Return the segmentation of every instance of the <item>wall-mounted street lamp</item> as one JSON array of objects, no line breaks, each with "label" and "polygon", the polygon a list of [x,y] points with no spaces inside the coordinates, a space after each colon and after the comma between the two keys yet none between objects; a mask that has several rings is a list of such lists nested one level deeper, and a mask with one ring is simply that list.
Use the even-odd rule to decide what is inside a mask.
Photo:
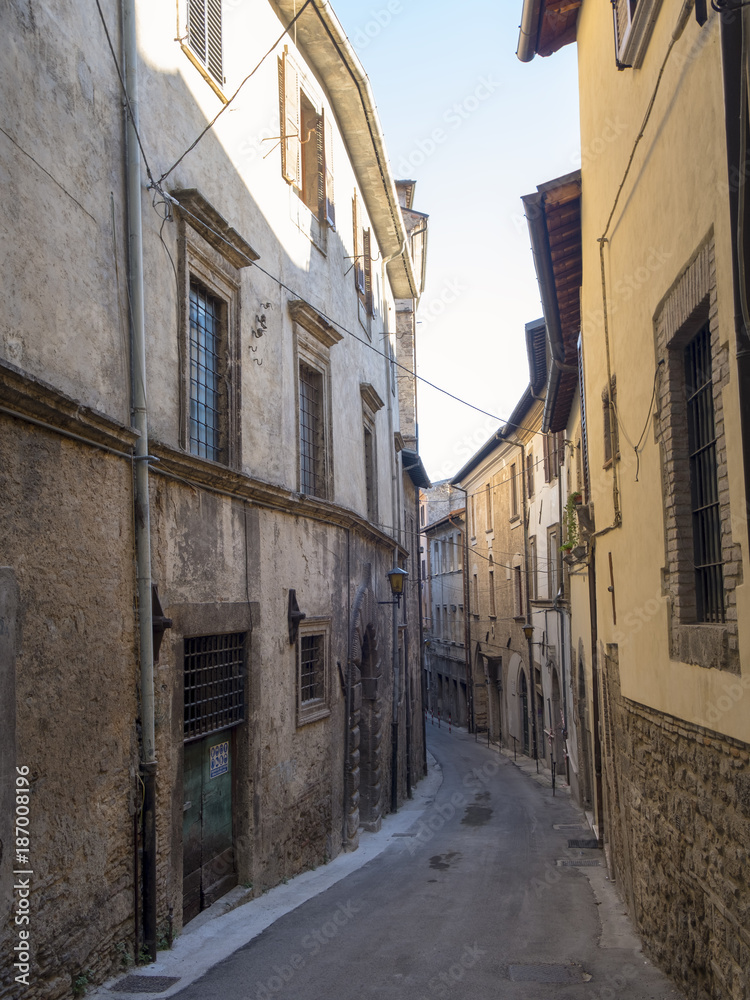
[{"label": "wall-mounted street lamp", "polygon": [[527,622],[523,627],[524,635],[528,642],[531,640],[533,635],[534,627],[531,623]]},{"label": "wall-mounted street lamp", "polygon": [[395,566],[387,573],[392,595],[397,599],[390,601],[379,601],[378,604],[396,605],[400,606],[400,599],[404,591],[404,585],[405,581],[408,576],[408,572]]}]

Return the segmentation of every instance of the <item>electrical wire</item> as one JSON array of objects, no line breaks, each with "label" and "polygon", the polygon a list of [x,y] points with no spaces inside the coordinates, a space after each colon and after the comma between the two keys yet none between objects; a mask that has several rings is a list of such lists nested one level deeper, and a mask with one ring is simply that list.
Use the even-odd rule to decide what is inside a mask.
[{"label": "electrical wire", "polygon": [[111,39],[108,27],[100,4],[100,0],[95,0],[96,4],[109,47],[120,82],[129,115],[144,163],[149,181],[153,182],[153,178],[136,122],[126,85],[119,64]]},{"label": "electrical wire", "polygon": [[[307,0],[299,11],[249,74],[245,77],[227,102],[216,115],[204,128],[197,137],[178,158],[159,178],[157,185],[161,185],[165,179],[169,176],[182,161],[199,143],[212,128],[221,116],[229,107],[244,86],[252,77],[274,51],[307,7],[312,4],[314,0]],[[98,6],[99,0],[96,0]]]}]

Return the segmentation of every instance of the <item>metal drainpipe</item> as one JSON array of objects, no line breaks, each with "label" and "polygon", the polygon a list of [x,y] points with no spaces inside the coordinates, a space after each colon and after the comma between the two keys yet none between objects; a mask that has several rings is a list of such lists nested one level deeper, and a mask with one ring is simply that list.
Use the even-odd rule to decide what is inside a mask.
[{"label": "metal drainpipe", "polygon": [[135,0],[122,0],[123,50],[126,89],[135,122],[127,115],[126,144],[126,169],[132,365],[132,422],[139,435],[135,448],[135,520],[141,689],[141,769],[144,788],[143,821],[143,926],[144,942],[153,962],[156,958],[157,941],[156,926],[156,780],[157,766],[155,741],[153,656],[153,634],[151,604],[151,565],[148,455],[149,450],[146,385],[145,323],[141,205],[141,164],[136,132],[138,125],[138,86]]},{"label": "metal drainpipe", "polygon": [[[398,729],[399,689],[398,632],[397,613],[398,605],[394,602],[392,606],[392,661],[393,683],[392,714],[392,749],[391,772],[391,810],[394,814],[398,809]],[[398,566],[398,550],[397,547],[394,551],[394,566]]]},{"label": "metal drainpipe", "polygon": [[468,490],[455,484],[451,484],[464,493],[464,523],[463,581],[465,616],[465,665],[467,685],[467,728],[470,733],[475,732],[474,706],[473,673],[471,658],[471,617],[469,577],[468,573],[469,565],[469,521]]},{"label": "metal drainpipe", "polygon": [[423,609],[422,582],[421,567],[422,563],[419,543],[422,537],[420,514],[420,497],[419,488],[417,488],[416,497],[416,512],[415,533],[417,541],[417,587],[418,609],[419,647],[420,690],[421,700],[423,763],[423,775],[427,775],[426,723],[425,714],[427,703],[425,696],[426,684],[424,656],[424,627],[422,611]]},{"label": "metal drainpipe", "polygon": [[[526,460],[524,444],[518,442],[521,454],[522,512],[523,519],[525,596],[528,623],[532,623],[530,600],[529,567],[528,506],[526,475]],[[533,634],[527,641],[528,647],[532,718],[532,736],[534,747],[534,759],[537,763],[537,771],[538,769],[537,722],[536,705],[535,672],[533,657]]]}]

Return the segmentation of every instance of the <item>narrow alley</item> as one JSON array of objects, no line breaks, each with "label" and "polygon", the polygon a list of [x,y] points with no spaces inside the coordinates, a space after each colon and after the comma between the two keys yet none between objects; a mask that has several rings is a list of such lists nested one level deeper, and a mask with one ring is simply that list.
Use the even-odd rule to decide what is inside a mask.
[{"label": "narrow alley", "polygon": [[[172,988],[165,992],[182,1000],[242,1000],[386,997],[395,1000],[436,997],[570,998],[676,1000],[681,996],[667,978],[646,960],[606,872],[602,851],[583,846],[592,836],[583,816],[564,789],[553,790],[515,767],[512,760],[461,732],[427,722],[428,746],[435,760],[429,781],[434,789],[408,829],[392,834],[394,816],[375,837],[387,838],[387,847],[365,866],[289,912],[186,988],[173,980],[179,973],[172,962]],[[151,966],[138,974],[140,992],[154,971]],[[264,907],[264,896],[232,915]],[[115,1000],[131,995],[111,986],[107,993]],[[191,929],[182,943],[190,948]]]}]

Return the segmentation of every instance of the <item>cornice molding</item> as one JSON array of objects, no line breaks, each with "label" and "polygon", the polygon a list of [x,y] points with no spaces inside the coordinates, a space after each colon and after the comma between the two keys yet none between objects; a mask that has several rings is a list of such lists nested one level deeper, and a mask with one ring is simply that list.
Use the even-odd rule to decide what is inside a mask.
[{"label": "cornice molding", "polygon": [[294,300],[289,303],[289,311],[293,320],[299,324],[325,347],[330,348],[343,339],[343,335],[338,332],[313,306],[302,300]]}]

